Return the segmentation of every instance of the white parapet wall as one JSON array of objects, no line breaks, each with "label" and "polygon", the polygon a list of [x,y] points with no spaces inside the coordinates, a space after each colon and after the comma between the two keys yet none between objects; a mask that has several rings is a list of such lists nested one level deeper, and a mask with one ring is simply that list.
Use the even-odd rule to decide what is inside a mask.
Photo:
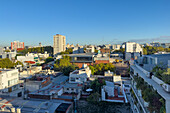
[{"label": "white parapet wall", "polygon": [[157,83],[160,85],[163,85],[164,83],[164,82],[155,76],[152,76],[152,79]]}]

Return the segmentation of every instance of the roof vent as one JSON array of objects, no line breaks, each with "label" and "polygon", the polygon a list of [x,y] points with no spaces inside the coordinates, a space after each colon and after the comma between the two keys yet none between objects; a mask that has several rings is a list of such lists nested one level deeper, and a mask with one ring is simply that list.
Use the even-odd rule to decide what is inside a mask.
[{"label": "roof vent", "polygon": [[15,113],[15,108],[13,107],[12,106],[11,111],[13,113]]}]

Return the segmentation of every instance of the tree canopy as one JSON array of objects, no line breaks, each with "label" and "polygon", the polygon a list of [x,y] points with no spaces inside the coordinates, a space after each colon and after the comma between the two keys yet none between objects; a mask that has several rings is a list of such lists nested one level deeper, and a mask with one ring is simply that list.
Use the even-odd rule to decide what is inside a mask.
[{"label": "tree canopy", "polygon": [[143,48],[143,53],[144,55],[148,55],[152,54],[163,51],[168,52],[170,52],[170,48],[157,47],[147,46]]},{"label": "tree canopy", "polygon": [[74,64],[71,64],[70,61],[70,57],[68,56],[63,56],[63,58],[56,61],[55,65],[54,63],[54,68],[55,70],[63,72],[63,74],[69,76],[70,72],[74,71],[75,70],[79,68]]},{"label": "tree canopy", "polygon": [[120,48],[122,49],[116,50],[115,49],[114,53],[123,53],[124,55],[125,51],[125,48]]},{"label": "tree canopy", "polygon": [[101,94],[101,88],[104,84],[105,86],[106,84],[104,79],[95,79],[95,80],[91,82],[91,87],[90,85],[91,89],[93,89],[94,94],[96,92],[100,94]]},{"label": "tree canopy", "polygon": [[45,59],[45,63],[47,63],[55,60],[54,59],[53,57],[49,57]]},{"label": "tree canopy", "polygon": [[47,53],[53,54],[53,47],[49,46],[44,46],[46,47],[35,47],[22,50],[18,51],[18,53],[21,53],[25,55],[26,54],[29,52],[32,53],[45,53],[43,52],[47,51]]},{"label": "tree canopy", "polygon": [[72,54],[73,53],[73,49],[71,48],[66,49],[64,52],[59,53],[62,55],[65,54]]},{"label": "tree canopy", "polygon": [[106,63],[108,64],[99,63],[101,64],[96,64],[92,66],[89,66],[89,67],[91,70],[93,76],[94,74],[97,75],[104,75],[104,71],[108,71],[109,70],[113,72],[115,71],[115,66],[111,63]]},{"label": "tree canopy", "polygon": [[5,59],[0,59],[0,68],[12,68],[16,65],[8,58],[3,58]]}]

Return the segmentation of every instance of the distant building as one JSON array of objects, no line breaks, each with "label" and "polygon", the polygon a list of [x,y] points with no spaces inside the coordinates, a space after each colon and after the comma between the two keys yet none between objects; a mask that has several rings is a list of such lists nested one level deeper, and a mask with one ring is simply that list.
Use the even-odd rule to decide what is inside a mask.
[{"label": "distant building", "polygon": [[130,60],[131,58],[136,59],[138,55],[139,56],[142,54],[143,50],[141,46],[140,45],[140,44],[133,42],[126,42],[125,45],[125,60]]},{"label": "distant building", "polygon": [[80,69],[83,65],[84,64],[90,65],[104,63],[105,64],[110,63],[110,59],[111,61],[110,57],[106,56],[108,55],[104,56],[105,54],[102,55],[102,54],[95,55],[98,53],[80,53],[78,54],[69,54],[67,55],[71,57],[71,58],[70,62],[76,64]]},{"label": "distant building", "polygon": [[73,46],[73,54],[84,53],[84,48],[83,47],[79,47],[75,46],[74,48]]},{"label": "distant building", "polygon": [[115,50],[119,50],[121,47],[121,45],[115,44],[117,45],[112,45],[112,48],[111,49]]},{"label": "distant building", "polygon": [[160,45],[164,48],[170,48],[170,43],[163,43]]},{"label": "distant building", "polygon": [[104,49],[100,49],[100,51],[102,54],[106,53],[110,53],[110,49],[106,48],[102,48]]},{"label": "distant building", "polygon": [[108,44],[104,46],[106,47],[104,48],[111,49],[111,44]]},{"label": "distant building", "polygon": [[39,44],[39,47],[42,47],[41,41]]},{"label": "distant building", "polygon": [[34,61],[34,55],[29,53],[24,56],[17,56],[17,60],[21,62],[26,66],[28,64],[24,62],[27,61]]},{"label": "distant building", "polygon": [[96,54],[90,53],[82,53],[78,54],[69,54],[67,55],[71,57],[71,61],[70,62],[75,64],[80,68],[84,65],[82,64],[93,65],[94,61],[93,59],[95,55]]},{"label": "distant building", "polygon": [[69,42],[68,44],[67,42],[66,48],[70,48]]},{"label": "distant building", "polygon": [[154,42],[150,43],[151,46],[156,47],[160,47],[161,45],[161,43],[157,42]]},{"label": "distant building", "polygon": [[11,50],[23,50],[24,48],[24,42],[14,41],[15,42],[11,42]]},{"label": "distant building", "polygon": [[95,49],[93,45],[88,45],[85,50],[86,53],[94,53],[95,51]]},{"label": "distant building", "polygon": [[66,37],[62,35],[58,34],[56,34],[55,36],[54,34],[53,41],[53,54],[56,55],[61,52],[66,50]]},{"label": "distant building", "polygon": [[24,56],[17,56],[17,60],[21,62],[25,65],[27,64],[23,62],[28,61],[35,61],[37,63],[44,63],[44,61],[40,61],[40,59],[45,59],[49,57],[49,55],[46,51],[44,54],[40,53],[35,54],[33,53],[28,53]]},{"label": "distant building", "polygon": [[16,55],[16,51],[12,52],[3,52],[2,54],[2,58],[9,58],[10,60],[14,60]]}]

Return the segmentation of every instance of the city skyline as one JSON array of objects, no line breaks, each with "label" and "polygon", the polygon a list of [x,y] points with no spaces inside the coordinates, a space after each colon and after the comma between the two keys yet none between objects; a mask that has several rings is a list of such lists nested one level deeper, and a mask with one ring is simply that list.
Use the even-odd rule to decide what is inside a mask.
[{"label": "city skyline", "polygon": [[44,45],[49,45],[53,46],[53,35],[58,34],[65,35],[67,40],[66,43],[73,44],[79,43],[80,45],[91,44],[119,44],[128,41],[132,41],[140,43],[151,42],[169,42],[170,38],[170,25],[169,21],[170,19],[169,8],[170,2],[168,1],[144,1],[140,2],[134,1],[126,1],[122,2],[116,1],[102,1],[98,0],[90,1],[51,1],[49,2],[41,0],[42,1],[19,1],[0,1],[0,13],[2,18],[0,18],[0,40],[1,42],[0,46],[10,46],[10,42],[17,40],[24,42],[26,46],[35,46],[40,42]]}]

